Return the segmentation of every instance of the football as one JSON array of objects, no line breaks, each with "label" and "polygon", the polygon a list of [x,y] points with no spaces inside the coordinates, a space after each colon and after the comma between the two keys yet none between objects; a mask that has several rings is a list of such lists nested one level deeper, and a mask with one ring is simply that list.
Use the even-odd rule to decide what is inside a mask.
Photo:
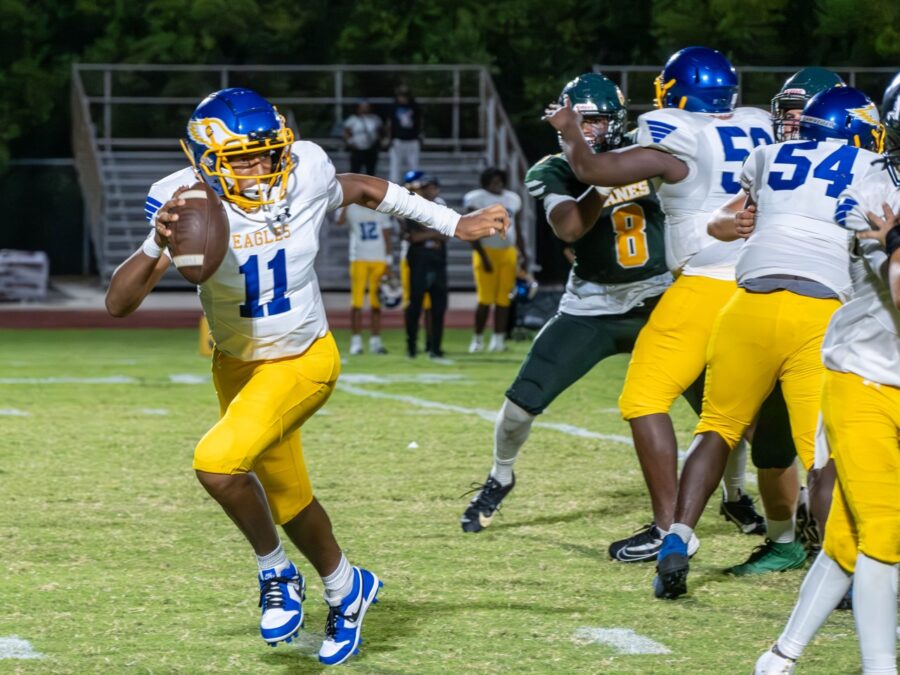
[{"label": "football", "polygon": [[173,233],[169,240],[169,247],[174,264],[183,277],[194,284],[202,284],[214,274],[227,253],[230,228],[228,218],[224,206],[216,193],[206,183],[198,182],[177,196],[186,201],[184,205],[174,207],[171,211],[178,215],[178,220],[173,223]]}]

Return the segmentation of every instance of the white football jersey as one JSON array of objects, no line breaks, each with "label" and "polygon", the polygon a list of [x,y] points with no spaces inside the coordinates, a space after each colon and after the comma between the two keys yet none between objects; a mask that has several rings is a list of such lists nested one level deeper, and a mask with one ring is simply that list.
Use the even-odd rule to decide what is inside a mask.
[{"label": "white football jersey", "polygon": [[350,204],[345,207],[345,221],[349,229],[349,261],[373,261],[384,262],[386,257],[385,230],[392,231],[394,220],[390,215],[372,210],[357,204]]},{"label": "white football jersey", "polygon": [[[291,148],[296,166],[290,175],[285,201],[249,213],[224,200],[230,226],[229,249],[220,267],[199,289],[200,298],[217,349],[231,356],[248,361],[282,358],[301,354],[317,339],[327,334],[328,326],[313,264],[319,247],[319,233],[327,213],[341,205],[343,194],[331,161],[320,147],[312,142],[296,141]],[[185,168],[154,183],[149,192],[147,217],[151,221],[160,205],[169,200],[177,188],[197,182],[192,168]]]},{"label": "white football jersey", "polygon": [[741,251],[736,270],[738,282],[771,275],[794,275],[818,282],[836,293],[842,302],[848,300],[852,290],[849,251],[852,235],[833,221],[839,195],[849,187],[863,185],[881,171],[881,167],[871,163],[879,157],[874,153],[848,145],[840,141],[815,141],[793,140],[776,145],[756,148],[745,163],[741,176],[741,184],[757,205],[756,226]]},{"label": "white football jersey", "polygon": [[[865,254],[862,259],[855,259],[853,267],[853,299],[844,305],[832,316],[823,343],[822,352],[825,365],[828,369],[840,372],[852,372],[870,381],[900,388],[900,313],[895,308],[889,289],[884,264],[887,259],[883,249],[873,240],[859,240],[860,248]],[[834,219],[853,230],[870,230],[864,216],[867,211],[880,215],[882,203],[887,202],[895,213],[900,212],[900,187],[895,186],[883,169],[877,176],[871,176],[867,182],[851,187],[840,196]]]},{"label": "white football jersey", "polygon": [[520,196],[513,191],[505,190],[499,195],[480,188],[465,194],[463,200],[464,211],[469,211],[481,209],[500,202],[508,212],[510,219],[510,226],[504,239],[498,234],[482,238],[480,243],[487,248],[506,248],[514,246],[516,241],[516,230],[514,226],[514,218],[521,209],[522,204]]},{"label": "white football jersey", "polygon": [[738,108],[731,113],[719,114],[690,112],[674,108],[665,108],[644,113],[638,119],[636,145],[666,151],[685,162],[689,170],[688,177],[677,183],[662,183],[657,191],[666,217],[666,255],[670,271],[683,270],[684,274],[730,280],[734,279],[734,267],[742,241],[722,242],[707,234],[707,223],[712,212],[740,191],[739,177],[742,163],[756,146],[772,143],[771,119],[768,113],[756,108]]}]

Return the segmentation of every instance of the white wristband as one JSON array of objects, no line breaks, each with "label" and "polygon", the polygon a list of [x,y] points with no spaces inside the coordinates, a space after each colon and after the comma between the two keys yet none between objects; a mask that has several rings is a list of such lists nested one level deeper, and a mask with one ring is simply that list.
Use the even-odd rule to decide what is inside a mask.
[{"label": "white wristband", "polygon": [[388,186],[383,201],[377,206],[376,211],[410,219],[437,231],[446,236],[450,237],[454,236],[461,215],[449,208],[435,203],[413,193],[392,182],[388,182]]},{"label": "white wristband", "polygon": [[155,240],[155,233],[151,233],[143,243],[141,250],[147,256],[154,259],[160,258],[164,249],[158,245]]}]

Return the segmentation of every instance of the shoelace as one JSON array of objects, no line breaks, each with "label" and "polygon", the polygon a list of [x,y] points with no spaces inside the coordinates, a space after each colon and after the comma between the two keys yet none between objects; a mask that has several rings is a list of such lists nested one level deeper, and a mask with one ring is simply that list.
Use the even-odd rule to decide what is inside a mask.
[{"label": "shoelace", "polygon": [[329,612],[326,620],[325,637],[333,639],[336,635],[337,627],[336,623],[338,618],[343,618],[346,622],[347,618],[343,613],[340,612],[339,607],[329,606]]},{"label": "shoelace", "polygon": [[474,482],[470,484],[470,489],[463,493],[460,497],[461,498],[476,492],[481,492],[472,501],[474,502],[482,499],[485,495],[489,495],[493,492],[502,489],[503,486],[497,481],[491,477],[486,482],[482,483]]},{"label": "shoelace", "polygon": [[291,583],[295,579],[283,577],[273,577],[263,582],[263,585],[260,592],[260,600],[258,606],[266,609],[273,608],[282,608],[284,605],[284,595],[279,584],[286,584]]}]

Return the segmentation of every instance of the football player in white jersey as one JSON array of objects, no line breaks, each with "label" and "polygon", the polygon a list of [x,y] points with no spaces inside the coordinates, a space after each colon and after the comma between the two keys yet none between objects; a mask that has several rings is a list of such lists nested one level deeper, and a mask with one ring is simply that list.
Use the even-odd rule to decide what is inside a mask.
[{"label": "football player in white jersey", "polygon": [[[659,302],[635,344],[619,403],[622,416],[630,422],[636,450],[652,501],[654,523],[633,536],[610,545],[612,556],[625,549],[629,559],[653,559],[672,521],[677,489],[677,443],[669,412],[673,402],[703,373],[706,347],[715,316],[735,291],[734,264],[741,244],[717,242],[705,232],[709,215],[741,188],[737,181],[742,163],[756,145],[772,143],[770,115],[756,108],[735,108],[738,75],[722,53],[703,47],[688,47],[671,56],[657,81],[657,109],[639,116],[635,147],[595,155],[583,140],[578,112],[568,105],[548,111],[548,121],[559,131],[566,157],[579,180],[591,185],[619,185],[655,178],[663,181],[657,192],[666,216],[666,252],[669,268],[679,276]],[[741,521],[743,532],[763,533],[762,520],[739,487],[744,473],[740,454],[735,454],[721,510],[727,518]],[[791,447],[789,429],[781,428],[772,431],[783,446]],[[760,415],[762,426],[779,416]]]},{"label": "football player in white jersey", "polygon": [[481,188],[465,193],[463,201],[464,210],[468,212],[476,210],[499,199],[510,215],[510,228],[505,238],[498,236],[487,238],[473,243],[472,263],[477,293],[477,304],[474,323],[474,332],[469,348],[470,353],[484,351],[483,333],[491,307],[494,306],[494,331],[488,348],[490,352],[504,351],[509,315],[510,297],[514,289],[518,271],[528,269],[524,240],[517,227],[516,216],[521,210],[521,199],[518,194],[506,188],[506,172],[495,167],[489,167],[483,171],[480,178]]},{"label": "football player in white jersey", "polygon": [[351,293],[351,337],[350,354],[354,355],[363,354],[362,327],[362,309],[367,290],[371,316],[371,333],[369,341],[369,349],[372,354],[387,354],[380,337],[381,307],[379,297],[379,288],[382,278],[391,271],[393,252],[392,234],[395,228],[395,222],[391,216],[356,204],[351,204],[341,210],[335,223],[349,225],[349,250]]},{"label": "football player in white jersey", "polygon": [[279,112],[265,99],[248,89],[233,88],[214,92],[199,104],[189,121],[183,146],[192,164],[152,185],[145,210],[153,228],[145,243],[114,271],[106,297],[108,312],[121,317],[135,310],[169,267],[170,257],[163,254],[179,217],[171,209],[185,202],[179,196],[184,188],[202,179],[222,197],[230,225],[229,250],[217,271],[198,290],[215,344],[212,369],[222,417],[196,445],[193,466],[200,482],[225,511],[252,546],[258,560],[262,637],[271,645],[290,640],[303,624],[304,579],[285,553],[275,525],[279,525],[322,578],[329,612],[319,658],[325,664],[341,663],[358,650],[362,620],[382,584],[372,572],[349,564],[335,540],[328,516],[313,494],[301,451],[300,426],[328,400],[339,374],[340,358],[328,326],[313,265],[318,248],[319,232],[328,211],[356,203],[383,213],[415,219],[450,235],[469,241],[505,231],[509,221],[502,205],[464,216],[420,198],[392,183],[360,174],[337,174],[323,150],[312,142],[296,141]]},{"label": "football player in white jersey", "polygon": [[754,672],[758,675],[790,674],[794,671],[795,663],[853,581],[853,605],[864,673],[897,673],[896,655],[897,605],[897,566],[900,561],[900,445],[900,252],[900,89],[900,74],[886,92],[882,111],[887,131],[886,171],[861,186],[850,188],[841,195],[835,213],[835,222],[857,233],[858,240],[852,271],[854,298],[835,313],[826,331],[822,351],[826,368],[822,400],[822,412],[830,453],[838,471],[824,547],[803,582],[795,609],[776,644],[759,658]]},{"label": "football player in white jersey", "polygon": [[[674,598],[685,593],[689,566],[687,545],[709,497],[722,475],[731,450],[737,445],[776,383],[781,382],[798,456],[808,471],[813,468],[814,444],[820,404],[822,371],[820,347],[830,317],[852,294],[848,233],[833,222],[834,207],[843,189],[861,185],[881,172],[876,154],[867,148],[880,150],[883,132],[875,105],[862,92],[849,87],[835,87],[815,95],[804,107],[799,130],[800,139],[755,149],[745,163],[740,178],[745,193],[718,211],[709,230],[729,242],[747,239],[736,266],[739,289],[718,316],[709,342],[703,408],[695,437],[681,475],[673,525],[660,550],[655,591],[658,597]],[[731,214],[731,205],[744,201],[745,210]]]}]

